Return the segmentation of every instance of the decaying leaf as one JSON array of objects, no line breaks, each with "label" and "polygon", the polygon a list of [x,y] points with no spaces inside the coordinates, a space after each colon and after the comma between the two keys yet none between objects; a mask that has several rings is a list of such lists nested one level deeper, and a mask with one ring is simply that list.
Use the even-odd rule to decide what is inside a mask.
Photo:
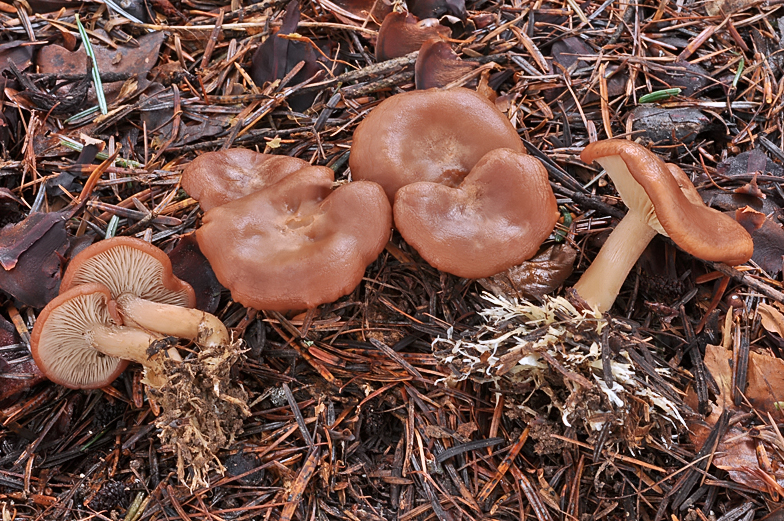
[{"label": "decaying leaf", "polygon": [[[322,69],[318,62],[319,55],[309,41],[296,41],[280,37],[296,33],[300,17],[299,0],[292,0],[287,6],[284,14],[282,23],[278,31],[270,36],[261,44],[253,55],[250,73],[252,80],[259,86],[277,79],[282,79],[301,62],[305,62],[302,67],[289,82],[289,85],[295,85],[313,77]],[[312,102],[315,95],[294,96],[288,100],[294,110],[305,110]]]},{"label": "decaying leaf", "polygon": [[445,15],[450,15],[464,21],[467,15],[465,0],[409,0],[408,5],[410,12],[419,19],[434,18],[440,18]]},{"label": "decaying leaf", "polygon": [[680,60],[670,64],[665,64],[652,67],[652,78],[660,80],[654,84],[654,89],[681,88],[681,95],[685,97],[690,97],[708,84],[710,80],[710,73],[698,64]]},{"label": "decaying leaf", "polygon": [[2,73],[10,69],[9,61],[14,63],[19,70],[24,70],[30,63],[34,51],[34,47],[27,45],[23,45],[23,41],[7,42],[0,46],[0,86],[3,86],[2,77]]},{"label": "decaying leaf", "polygon": [[209,263],[200,250],[195,238],[195,234],[191,233],[182,237],[179,243],[168,255],[171,261],[174,275],[188,283],[193,287],[196,295],[196,308],[209,313],[214,313],[218,306],[222,287],[218,281]]},{"label": "decaying leaf", "polygon": [[24,220],[14,225],[7,226],[0,231],[0,290],[4,291],[26,305],[38,308],[45,306],[50,300],[56,296],[59,289],[61,270],[61,256],[65,254],[69,243],[65,227],[66,220],[70,217],[70,212],[54,212],[50,213],[34,213]]},{"label": "decaying leaf", "polygon": [[9,190],[5,188],[0,188],[0,228],[1,228],[9,224],[17,222],[23,218],[23,202]]},{"label": "decaying leaf", "polygon": [[547,294],[551,293],[561,286],[573,271],[577,250],[565,242],[549,247],[529,260],[491,277],[477,280],[484,288],[497,296],[504,296],[508,298],[533,298],[538,299]]},{"label": "decaying leaf", "polygon": [[640,136],[645,140],[659,144],[690,143],[706,128],[710,121],[701,111],[691,108],[677,108],[673,109],[643,105],[635,109],[632,114],[634,132],[641,132]]},{"label": "decaying leaf", "polygon": [[763,213],[746,206],[735,211],[733,216],[751,235],[754,245],[752,260],[769,274],[774,276],[781,272],[784,261],[784,230],[781,225],[773,221]]},{"label": "decaying leaf", "polygon": [[[143,75],[150,71],[157,61],[160,48],[166,36],[162,31],[148,33],[135,39],[140,46],[121,46],[115,49],[93,44],[98,70],[103,74],[109,73],[133,75],[137,74]],[[63,47],[54,44],[42,47],[36,59],[36,63],[41,73],[74,74],[84,74],[88,58],[82,46],[72,53]]]},{"label": "decaying leaf", "polygon": [[784,176],[784,169],[768,157],[765,152],[759,149],[754,149],[728,158],[717,165],[717,172],[723,176],[730,177],[754,173],[761,173],[767,175]]},{"label": "decaying leaf", "polygon": [[[763,429],[755,428],[747,430],[736,424],[726,433],[717,446],[713,464],[729,473],[732,480],[760,491],[767,492],[770,486],[760,476],[761,469],[757,455],[757,443],[768,444],[767,454],[778,461],[774,466],[776,470],[771,477],[780,485],[784,485],[784,469],[773,447],[769,443],[776,434],[767,437]],[[750,351],[747,381],[744,395],[759,416],[765,418],[769,415],[779,416],[778,403],[784,401],[784,360],[762,353]],[[731,396],[733,351],[709,343],[706,347],[704,362],[720,390],[711,415],[703,422],[697,422],[690,426],[692,440],[696,446],[701,446],[711,425],[715,423],[724,408],[735,409]],[[784,327],[784,315],[771,306],[760,304],[759,309],[765,328],[779,333]]]}]

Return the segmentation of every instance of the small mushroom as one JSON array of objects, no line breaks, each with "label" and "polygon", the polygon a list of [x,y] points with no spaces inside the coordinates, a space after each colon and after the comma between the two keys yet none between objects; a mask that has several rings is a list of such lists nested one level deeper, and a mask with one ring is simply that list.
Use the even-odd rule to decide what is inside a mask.
[{"label": "small mushroom", "polygon": [[463,88],[445,90],[412,91],[391,96],[378,105],[355,130],[349,161],[353,179],[374,181],[382,186],[392,202],[399,188],[417,181],[428,181],[456,187],[486,153],[497,148],[507,148],[523,154],[524,146],[516,131],[509,121],[490,101],[473,91]]},{"label": "small mushroom", "polygon": [[360,282],[368,264],[375,260],[389,239],[391,226],[391,207],[380,186],[374,183],[358,181],[344,185],[332,191],[334,172],[327,167],[308,167],[292,174],[264,189],[208,211],[196,235],[201,250],[210,262],[220,282],[231,290],[233,299],[248,307],[267,310],[305,309],[335,300],[351,292]]},{"label": "small mushroom", "polygon": [[302,168],[309,166],[309,162],[293,157],[260,153],[247,149],[236,148],[205,153],[196,158],[187,166],[182,175],[182,187],[188,194],[199,202],[202,209],[206,211],[259,190]]},{"label": "small mushroom", "polygon": [[92,389],[106,386],[122,373],[130,360],[142,363],[148,369],[147,378],[161,384],[163,352],[149,356],[148,348],[163,337],[138,328],[122,326],[122,320],[113,309],[111,294],[108,288],[96,282],[77,286],[56,297],[40,312],[31,336],[31,352],[38,367],[53,382],[74,389]]},{"label": "small mushroom", "polygon": [[463,61],[452,49],[448,42],[436,39],[430,39],[421,46],[415,65],[415,79],[416,89],[423,90],[434,88],[442,88],[464,76],[477,68],[480,63],[473,61]]},{"label": "small mushroom", "polygon": [[397,192],[393,209],[395,224],[403,237],[430,264],[440,270],[467,278],[488,277],[520,263],[532,257],[552,231],[559,216],[555,197],[549,185],[547,171],[537,159],[508,149],[498,149],[488,152],[456,188],[433,182],[416,182],[400,188]]},{"label": "small mushroom", "polygon": [[580,155],[584,163],[598,162],[607,172],[629,211],[612,232],[592,263],[574,287],[579,296],[589,305],[603,312],[611,307],[626,277],[649,242],[658,233],[668,236],[685,251],[701,259],[736,265],[748,261],[753,252],[753,242],[745,229],[730,217],[705,205],[687,175],[677,166],[665,163],[657,156],[642,146],[627,140],[607,140],[589,144]]},{"label": "small mushroom", "polygon": [[442,26],[436,18],[427,18],[420,20],[412,14],[405,12],[392,12],[385,17],[379,30],[376,46],[376,58],[378,62],[404,56],[419,49],[426,40],[433,38],[442,39],[448,37],[451,31],[448,27]]},{"label": "small mushroom", "polygon": [[191,286],[174,276],[169,258],[158,248],[142,240],[130,237],[116,237],[93,244],[72,259],[62,279],[61,294],[77,286],[89,283],[99,283],[107,288],[124,323],[140,327],[158,333],[197,341],[204,346],[228,345],[230,337],[223,323],[213,315],[194,309],[195,295]]}]

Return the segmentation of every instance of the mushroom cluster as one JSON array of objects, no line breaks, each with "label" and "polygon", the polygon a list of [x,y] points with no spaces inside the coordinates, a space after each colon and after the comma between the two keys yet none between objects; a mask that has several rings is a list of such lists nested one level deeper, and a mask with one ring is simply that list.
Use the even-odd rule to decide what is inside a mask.
[{"label": "mushroom cluster", "polygon": [[658,234],[668,236],[685,251],[701,259],[734,265],[747,262],[753,253],[753,242],[747,231],[731,217],[706,205],[686,174],[676,165],[666,164],[657,156],[641,145],[625,140],[616,139],[591,143],[582,151],[581,158],[585,163],[598,162],[607,172],[629,211],[612,232],[592,263],[573,288],[588,305],[604,312],[611,307],[626,277],[650,241]]},{"label": "mushroom cluster", "polygon": [[553,229],[558,218],[557,204],[549,184],[546,170],[538,160],[525,154],[522,142],[508,119],[491,103],[476,92],[463,88],[444,90],[413,91],[392,96],[377,106],[356,129],[349,161],[353,178],[376,182],[382,186],[393,205],[394,222],[404,239],[416,249],[423,258],[436,268],[462,277],[477,278],[490,276],[531,258]]},{"label": "mushroom cluster", "polygon": [[128,237],[116,237],[91,245],[72,259],[62,279],[60,294],[45,307],[39,316],[31,337],[31,352],[37,364],[50,380],[69,388],[97,388],[110,384],[125,368],[130,360],[144,365],[146,382],[155,387],[160,387],[166,383],[163,364],[166,357],[181,360],[175,348],[164,349],[168,344],[166,336],[194,340],[204,347],[229,346],[230,337],[223,323],[215,316],[192,308],[196,301],[192,287],[173,275],[170,260],[161,250],[142,240]]},{"label": "mushroom cluster", "polygon": [[[186,465],[191,471],[190,488],[207,484],[207,475],[212,468],[222,473],[224,469],[215,453],[231,443],[242,427],[242,419],[250,414],[245,390],[230,378],[230,370],[240,356],[239,343],[233,343],[225,326],[217,317],[193,308],[195,297],[193,288],[173,275],[169,258],[159,249],[141,240],[127,237],[117,237],[96,243],[74,256],[63,277],[60,292],[40,313],[31,336],[31,351],[37,365],[50,380],[67,387],[86,389],[108,386],[131,361],[143,364],[150,395],[161,405],[162,413],[156,421],[163,444],[177,453],[179,479],[184,482]],[[195,356],[183,360],[171,342],[179,338],[195,341],[199,348]]]},{"label": "mushroom cluster", "polygon": [[542,163],[524,153],[524,146],[512,124],[490,101],[470,89],[416,91],[395,95],[380,103],[356,129],[350,159],[353,181],[334,189],[334,172],[328,168],[308,165],[300,160],[267,155],[238,149],[207,153],[194,160],[183,172],[182,186],[206,208],[196,239],[220,282],[231,291],[234,300],[252,308],[281,311],[311,308],[349,294],[360,282],[367,266],[377,258],[389,239],[393,220],[404,238],[434,267],[459,276],[473,278],[488,277],[532,257],[552,231],[558,216],[557,205]]},{"label": "mushroom cluster", "polygon": [[206,153],[190,164],[183,173],[183,186],[201,202],[206,197],[210,202],[196,235],[201,251],[209,261],[219,281],[232,292],[233,299],[248,307],[280,311],[311,308],[349,294],[359,284],[367,266],[376,259],[388,241],[391,231],[391,207],[381,187],[372,182],[356,182],[343,185],[333,190],[334,173],[330,168],[310,165],[298,159],[277,157],[239,149]]}]

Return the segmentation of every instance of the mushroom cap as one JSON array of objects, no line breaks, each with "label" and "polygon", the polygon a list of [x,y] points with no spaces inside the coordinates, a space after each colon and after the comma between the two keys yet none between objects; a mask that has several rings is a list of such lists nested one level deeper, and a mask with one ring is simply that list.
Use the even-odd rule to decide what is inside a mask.
[{"label": "mushroom cap", "polygon": [[393,208],[395,224],[403,237],[428,263],[442,271],[468,278],[487,277],[519,264],[533,256],[552,231],[559,216],[555,197],[549,184],[546,169],[536,158],[507,149],[497,149],[486,153],[457,188],[430,182],[412,183],[398,190]]},{"label": "mushroom cap", "polygon": [[128,364],[126,360],[104,355],[91,346],[85,334],[95,324],[113,326],[118,319],[111,314],[108,303],[112,299],[109,289],[100,284],[90,283],[77,286],[56,296],[39,314],[31,335],[31,353],[40,370],[53,382],[74,389],[88,389],[104,387],[113,381],[124,371]]},{"label": "mushroom cap", "polygon": [[284,310],[310,308],[333,301],[351,292],[360,282],[367,266],[377,258],[389,239],[391,227],[391,207],[381,187],[374,183],[358,181],[344,185],[332,191],[334,172],[327,167],[308,167],[290,175],[270,187],[211,210],[204,215],[202,226],[195,232],[201,250],[210,262],[220,282],[232,292],[232,298],[245,306],[267,310]]},{"label": "mushroom cap", "polygon": [[378,33],[376,47],[376,57],[379,62],[394,58],[401,57],[418,50],[424,42],[431,38],[443,39],[451,34],[450,28],[440,25],[437,18],[427,18],[420,20],[412,14],[405,12],[391,12],[384,19]]},{"label": "mushroom cap", "polygon": [[415,65],[415,79],[416,89],[421,90],[432,88],[442,88],[452,82],[457,80],[477,68],[480,63],[473,61],[463,61],[452,49],[449,43],[443,40],[431,38],[422,44]]},{"label": "mushroom cap", "polygon": [[474,166],[487,152],[499,148],[507,148],[523,154],[524,146],[512,124],[491,102],[474,91],[462,88],[443,90],[412,91],[391,96],[378,105],[355,130],[349,161],[353,179],[374,181],[382,186],[392,202],[398,188],[419,181],[428,181],[454,187],[459,185]]},{"label": "mushroom cap", "polygon": [[302,168],[309,166],[309,162],[293,157],[260,153],[247,149],[236,148],[205,153],[193,160],[184,170],[182,176],[182,187],[192,197],[197,200],[204,211],[257,191]]},{"label": "mushroom cap", "polygon": [[732,265],[741,264],[749,260],[753,253],[753,242],[747,231],[732,218],[704,204],[686,174],[678,166],[665,164],[660,158],[641,145],[625,140],[614,139],[591,143],[582,151],[581,158],[587,164],[597,161],[605,168],[630,211],[636,211],[647,217],[649,225],[660,233],[668,236],[682,249],[700,259],[722,262]]},{"label": "mushroom cap", "polygon": [[113,299],[124,293],[130,293],[150,301],[187,307],[194,307],[196,302],[195,293],[191,286],[173,275],[170,259],[163,251],[149,243],[133,237],[115,237],[107,240],[100,241],[84,249],[71,260],[62,278],[60,292],[61,294],[76,286],[93,282],[101,284],[108,288]]}]

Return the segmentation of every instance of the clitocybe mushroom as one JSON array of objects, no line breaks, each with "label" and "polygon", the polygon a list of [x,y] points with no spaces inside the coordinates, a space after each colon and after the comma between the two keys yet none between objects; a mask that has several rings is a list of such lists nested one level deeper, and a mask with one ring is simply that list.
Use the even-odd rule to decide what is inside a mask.
[{"label": "clitocybe mushroom", "polygon": [[438,20],[434,18],[418,19],[413,15],[406,12],[392,12],[385,17],[379,30],[376,46],[376,57],[378,61],[384,61],[390,59],[404,56],[412,52],[419,50],[423,43],[431,38],[442,39],[449,36],[451,30],[447,27],[440,25]]},{"label": "clitocybe mushroom", "polygon": [[164,337],[138,328],[122,326],[122,320],[113,309],[110,290],[101,284],[90,283],[77,286],[56,296],[40,313],[31,336],[31,352],[39,368],[53,382],[70,388],[81,389],[99,388],[110,384],[126,367],[129,361],[139,362],[146,367],[148,380],[159,386],[164,382],[162,362],[166,352],[149,354],[150,346]]},{"label": "clitocybe mushroom", "polygon": [[289,175],[268,188],[208,211],[196,235],[201,250],[210,262],[220,282],[232,291],[232,297],[243,305],[259,309],[279,311],[310,308],[335,300],[351,292],[360,282],[368,265],[375,260],[388,241],[391,230],[391,207],[380,186],[374,183],[358,181],[344,185],[332,191],[334,172],[327,167],[309,167]]},{"label": "clitocybe mushroom", "polygon": [[490,101],[473,91],[463,88],[445,90],[412,91],[391,96],[378,105],[360,124],[354,133],[349,162],[353,179],[374,181],[382,186],[392,202],[399,188],[417,181],[428,181],[456,187],[485,154],[494,149],[507,148],[524,154],[524,146],[512,124]]},{"label": "clitocybe mushroom", "polygon": [[192,287],[173,275],[170,260],[161,250],[144,241],[130,237],[115,237],[92,245],[81,252],[72,259],[62,279],[61,294],[76,286],[88,283],[98,283],[107,286],[124,324],[137,326],[161,334],[198,341],[202,346],[228,345],[230,341],[229,335],[223,323],[215,316],[192,308],[195,303],[195,296]]},{"label": "clitocybe mushroom", "polygon": [[422,44],[415,65],[415,79],[416,89],[421,90],[433,88],[442,88],[455,81],[479,67],[479,63],[474,61],[464,61],[453,51],[448,42],[436,39],[431,39]]},{"label": "clitocybe mushroom", "polygon": [[235,148],[202,154],[191,162],[182,173],[182,188],[192,197],[198,201],[205,212],[213,208],[257,191],[276,182],[286,176],[310,165],[306,161],[293,157],[260,153],[247,149]]},{"label": "clitocybe mushroom", "polygon": [[488,152],[456,188],[433,182],[416,182],[398,189],[393,208],[395,224],[403,237],[430,264],[440,270],[467,278],[488,277],[531,258],[552,231],[558,218],[557,202],[548,182],[547,171],[537,159],[508,149],[499,149]]},{"label": "clitocybe mushroom", "polygon": [[574,287],[579,296],[592,307],[604,312],[611,307],[626,277],[648,244],[658,232],[668,236],[685,251],[701,259],[736,265],[748,261],[753,252],[753,242],[745,229],[730,217],[705,205],[687,175],[678,166],[665,164],[660,158],[642,146],[627,140],[607,140],[589,144],[580,155],[584,163],[598,162],[607,172],[629,211],[612,232],[592,263]]}]

